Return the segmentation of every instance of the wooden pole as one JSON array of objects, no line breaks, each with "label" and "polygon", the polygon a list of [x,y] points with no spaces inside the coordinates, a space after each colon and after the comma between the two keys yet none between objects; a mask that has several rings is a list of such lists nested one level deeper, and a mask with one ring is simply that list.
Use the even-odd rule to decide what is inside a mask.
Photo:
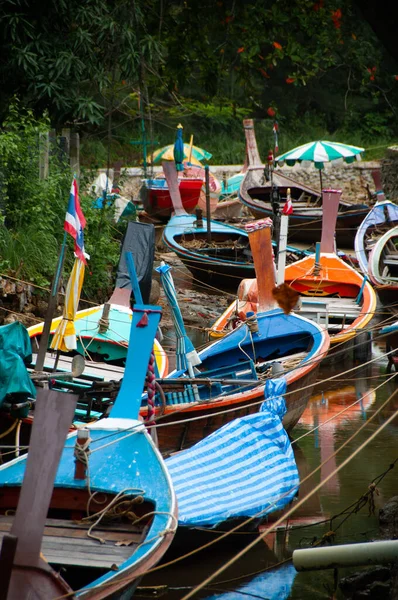
[{"label": "wooden pole", "polygon": [[73,419],[78,396],[52,390],[40,389],[38,393],[25,473],[17,509],[11,530],[11,534],[17,536],[18,541],[15,559],[16,564],[35,567],[39,566],[41,545],[47,514],[51,499],[56,474],[67,434]]},{"label": "wooden pole", "polygon": [[254,131],[254,121],[251,119],[244,119],[243,122],[246,140],[246,153],[248,164],[248,168],[253,167],[263,166],[260,157]]},{"label": "wooden pole", "polygon": [[254,265],[256,274],[258,294],[258,313],[263,312],[275,308],[277,305],[272,294],[272,290],[275,286],[274,262],[273,257],[271,237],[271,229],[268,225],[249,232],[249,241],[253,256]]},{"label": "wooden pole", "polygon": [[40,147],[39,154],[40,158],[39,159],[39,179],[45,179],[48,177],[49,169],[49,132],[44,133],[39,133],[39,149]]},{"label": "wooden pole", "polygon": [[170,195],[174,209],[175,215],[179,216],[182,215],[187,214],[183,206],[180,193],[177,173],[174,161],[162,161],[162,165],[165,176],[168,186]]},{"label": "wooden pole", "polygon": [[78,179],[80,176],[80,140],[78,132],[72,132],[70,135],[70,166],[72,171]]},{"label": "wooden pole", "polygon": [[322,191],[322,223],[321,246],[321,253],[335,253],[335,234],[339,202],[343,190],[326,189]]},{"label": "wooden pole", "polygon": [[205,177],[206,209],[206,213],[207,235],[207,242],[211,244],[211,217],[210,196],[210,192],[209,171],[209,167],[207,164],[205,167]]},{"label": "wooden pole", "polygon": [[42,371],[44,366],[45,356],[48,348],[48,344],[51,330],[51,325],[57,303],[57,298],[61,276],[65,256],[67,232],[65,231],[59,255],[55,277],[54,276],[49,300],[45,319],[42,333],[40,339],[39,347],[36,362],[34,369],[36,371]]}]

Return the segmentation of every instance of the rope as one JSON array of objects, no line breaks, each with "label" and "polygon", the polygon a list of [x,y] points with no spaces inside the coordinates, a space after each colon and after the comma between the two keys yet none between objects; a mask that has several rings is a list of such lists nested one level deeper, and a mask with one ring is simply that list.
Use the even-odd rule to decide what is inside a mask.
[{"label": "rope", "polygon": [[[349,463],[356,456],[392,421],[397,417],[398,409],[392,415],[355,450],[332,472],[313,488],[313,490],[295,504],[284,516],[280,518],[270,527],[260,534],[258,538],[251,542],[232,559],[226,563],[180,600],[188,600],[212,581],[241,558],[253,547],[270,533],[274,527],[277,527],[286,518],[292,514],[312,496],[317,492],[333,477]],[[398,391],[390,396],[389,401],[398,393]],[[360,428],[357,433],[362,429]]]},{"label": "rope", "polygon": [[91,496],[90,478],[89,463],[89,457],[91,453],[89,446],[92,440],[89,436],[83,444],[78,443],[78,437],[76,437],[74,448],[74,456],[77,462],[80,462],[83,466],[85,473],[86,473],[87,487],[89,495]]},{"label": "rope", "polygon": [[[353,458],[374,438],[397,416],[398,410],[393,415],[373,433],[370,437],[324,480],[319,484],[308,494],[282,517],[250,544],[244,548],[241,552],[200,585],[193,589],[193,594],[206,586],[217,576],[242,556],[267,535],[285,519],[289,516],[315,493]],[[231,529],[223,533],[218,537],[202,546],[191,551],[170,561],[157,566],[147,571],[146,575],[160,570],[180,562],[212,546],[250,523],[262,515],[260,513],[240,523]],[[334,454],[330,456],[299,482],[303,483],[309,479],[327,463],[332,456],[336,455],[358,435],[362,429],[376,417],[398,392],[398,390],[389,397],[361,427],[336,450]],[[74,592],[58,597],[53,600],[62,600],[71,596]],[[191,596],[186,596],[181,600],[187,600]],[[104,587],[111,584],[103,584]],[[291,492],[290,489],[285,495]]]},{"label": "rope", "polygon": [[[141,504],[144,502],[144,497],[145,491],[137,488],[126,488],[120,492],[101,510],[80,520],[84,522],[95,520],[87,531],[87,536],[98,541],[102,544],[106,543],[104,539],[96,535],[92,534],[92,530],[100,523],[102,519],[106,517],[107,519],[112,520],[123,517],[126,517],[134,523],[139,520],[136,514],[131,510],[134,505]],[[126,494],[127,489],[139,494],[130,499],[127,498],[133,494]],[[88,502],[87,509],[94,496],[92,494]]]},{"label": "rope", "polygon": [[155,396],[156,392],[155,361],[155,357],[153,352],[151,352],[150,358],[148,366],[146,379],[147,391],[147,407],[146,425],[148,429],[155,424],[154,416],[155,414]]},{"label": "rope", "polygon": [[[393,353],[395,350],[390,351],[363,364],[351,368],[340,374],[339,373],[322,380],[322,384],[336,379],[341,375],[355,371],[380,360],[380,359]],[[158,423],[162,418],[169,417],[170,413],[167,414],[160,416],[156,419],[156,423],[151,427],[155,428],[168,427],[174,423]],[[139,433],[140,424],[131,427],[125,430],[127,432],[123,439]],[[273,398],[285,397],[297,392],[303,391],[314,386],[314,383],[311,384],[290,392],[288,391],[281,395]],[[236,411],[236,407],[212,413],[212,417],[223,415]],[[208,418],[207,414],[187,419],[184,419],[184,423],[188,423]],[[251,403],[245,404],[245,410],[260,405],[265,401],[262,399]],[[93,441],[93,443],[116,436],[119,432],[114,432]],[[102,446],[90,452],[95,452],[118,442],[120,440],[114,440],[103,446]],[[173,416],[187,410],[187,407],[184,406],[180,409],[172,412]],[[391,379],[397,376],[397,372],[389,377],[391,378],[382,383],[387,383]],[[202,404],[202,403],[190,403],[190,407],[198,405]],[[204,404],[208,405],[208,401],[204,401],[203,404]]]},{"label": "rope", "polygon": [[4,432],[0,434],[0,439],[5,437],[14,430],[18,423],[18,419],[15,419],[11,426]]}]

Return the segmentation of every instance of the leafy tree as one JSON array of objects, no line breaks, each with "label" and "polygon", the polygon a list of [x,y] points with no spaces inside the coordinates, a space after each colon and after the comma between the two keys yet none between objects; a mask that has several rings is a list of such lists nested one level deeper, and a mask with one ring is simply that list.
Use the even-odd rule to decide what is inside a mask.
[{"label": "leafy tree", "polygon": [[2,0],[0,47],[3,59],[0,68],[1,95],[0,106],[4,108],[15,93],[41,113],[47,107],[53,123],[97,124],[109,114],[130,114],[130,92],[142,91],[148,111],[151,102],[159,106],[183,107],[186,99],[222,107],[229,104],[263,114],[272,103],[278,109],[276,97],[286,98],[300,96],[294,91],[301,87],[309,97],[308,86],[312,85],[311,91],[322,89],[327,75],[343,99],[342,112],[348,112],[350,102],[359,96],[368,98],[376,111],[387,111],[385,117],[391,117],[395,110],[397,90],[397,65],[386,53],[358,11],[354,0],[266,0],[259,2],[240,0],[188,0],[181,2],[169,0],[88,0],[83,3],[73,0]]}]

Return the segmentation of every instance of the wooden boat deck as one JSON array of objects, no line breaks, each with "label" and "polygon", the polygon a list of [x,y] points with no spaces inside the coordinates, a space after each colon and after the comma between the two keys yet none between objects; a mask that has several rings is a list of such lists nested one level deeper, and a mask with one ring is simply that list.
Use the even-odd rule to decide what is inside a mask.
[{"label": "wooden boat deck", "polygon": [[[87,361],[83,374],[78,379],[89,381],[97,380],[98,381],[119,381],[123,378],[124,372],[124,367],[109,364],[101,362]],[[58,362],[57,371],[71,372],[72,366],[72,357],[64,355],[61,355]],[[55,363],[55,353],[46,352],[44,368],[45,371],[52,371]],[[32,365],[34,365],[37,357],[38,356],[34,354],[32,358]]]},{"label": "wooden boat deck", "polygon": [[[89,525],[67,520],[55,519],[47,519],[42,544],[41,551],[47,561],[53,565],[70,565],[84,567],[91,567],[103,569],[108,569],[119,565],[130,557],[142,539],[142,534],[138,528],[128,524],[114,524],[106,525],[100,524],[94,528],[93,534],[103,539],[106,543],[102,543],[87,536]],[[0,516],[0,544],[4,535],[10,531],[13,520],[13,516]]]}]

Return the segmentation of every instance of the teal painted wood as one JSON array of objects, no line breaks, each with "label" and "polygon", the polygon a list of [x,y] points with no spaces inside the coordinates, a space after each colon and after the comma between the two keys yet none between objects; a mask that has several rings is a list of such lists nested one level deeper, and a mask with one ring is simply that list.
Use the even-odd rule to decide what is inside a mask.
[{"label": "teal painted wood", "polygon": [[[131,325],[130,341],[126,361],[125,371],[120,390],[114,405],[111,411],[111,417],[120,418],[138,418],[145,377],[147,370],[154,339],[160,319],[161,313],[161,307],[157,306],[141,305],[135,305],[133,311],[133,317]],[[146,314],[148,324],[144,327],[139,326],[141,322]]]},{"label": "teal painted wood", "polygon": [[[111,570],[94,580],[76,595],[83,598],[96,598],[95,587],[104,583],[111,584],[123,579],[122,589],[135,583],[127,578],[133,578],[138,569],[145,570],[145,565],[156,555],[155,565],[169,545],[175,530],[177,509],[174,489],[163,459],[155,446],[143,423],[138,420],[138,415],[147,367],[162,309],[158,306],[136,305],[133,310],[133,317],[131,325],[131,337],[135,343],[129,343],[125,372],[122,385],[110,416],[88,425],[91,440],[89,460],[90,490],[113,494],[124,492],[141,494],[145,501],[152,503],[155,514],[146,534],[146,541],[133,550],[131,556],[120,565],[117,571]],[[74,450],[76,433],[71,433],[67,440],[61,456],[54,487],[64,489],[87,489],[87,480],[75,479],[75,463]],[[4,495],[8,486],[21,486],[25,471],[26,459],[26,455],[0,466],[0,490]],[[148,321],[144,326],[142,320],[145,314]]]}]

